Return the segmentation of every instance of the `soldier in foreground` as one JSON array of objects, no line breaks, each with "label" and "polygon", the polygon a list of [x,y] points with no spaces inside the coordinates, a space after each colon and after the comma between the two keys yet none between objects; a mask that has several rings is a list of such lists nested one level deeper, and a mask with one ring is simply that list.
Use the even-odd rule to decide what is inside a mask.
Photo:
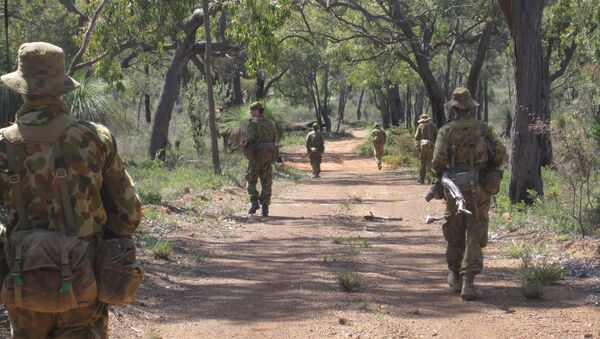
[{"label": "soldier in foreground", "polygon": [[482,297],[481,293],[474,285],[475,276],[480,273],[483,267],[483,257],[482,248],[486,247],[488,239],[488,214],[491,196],[498,193],[502,174],[501,168],[507,151],[493,129],[473,116],[472,110],[479,105],[472,99],[468,89],[460,87],[454,90],[451,101],[446,105],[454,111],[456,118],[441,128],[438,134],[432,164],[436,180],[432,190],[437,192],[444,190],[441,186],[442,176],[451,180],[463,195],[466,208],[459,211],[458,207],[463,205],[461,199],[455,199],[457,192],[449,187],[445,187],[445,192],[447,203],[443,227],[444,236],[447,241],[446,257],[449,270],[448,283],[456,292],[460,292],[462,300],[472,300]]},{"label": "soldier in foreground", "polygon": [[422,114],[418,122],[419,124],[415,137],[415,145],[419,154],[420,162],[420,176],[419,183],[424,184],[426,178],[428,184],[430,183],[429,174],[431,170],[431,161],[433,157],[435,143],[438,131],[435,125],[429,121],[432,119],[426,115],[428,114]]},{"label": "soldier in foreground", "polygon": [[308,133],[306,140],[306,148],[309,158],[312,169],[312,178],[320,178],[321,167],[322,153],[324,153],[324,139],[317,122],[312,125],[312,131]]},{"label": "soldier in foreground", "polygon": [[[135,265],[135,248],[131,237],[140,221],[140,204],[129,176],[125,170],[114,138],[104,125],[72,119],[68,114],[68,108],[59,97],[80,85],[65,73],[63,49],[50,44],[39,42],[23,44],[19,50],[18,71],[2,76],[1,80],[12,90],[22,95],[24,103],[16,114],[16,124],[1,130],[0,147],[0,198],[8,211],[9,220],[3,232],[2,273],[9,269],[8,275],[3,276],[2,301],[7,308],[13,338],[108,338],[108,304],[121,304],[130,301],[142,275],[141,269]],[[111,260],[118,255],[122,263]]]},{"label": "soldier in foreground", "polygon": [[[249,214],[254,214],[262,205],[262,216],[268,216],[271,197],[272,177],[272,163],[275,158],[277,151],[276,145],[277,131],[275,123],[269,119],[264,114],[264,107],[259,101],[251,104],[250,109],[250,113],[252,117],[249,121],[245,133],[243,143],[245,154],[248,160],[248,166],[246,174],[247,189],[251,205],[248,211]],[[261,189],[260,196],[256,187],[259,178],[261,183]]]},{"label": "soldier in foreground", "polygon": [[380,171],[382,168],[382,159],[384,152],[384,147],[387,139],[387,135],[385,131],[381,128],[379,123],[374,123],[374,128],[371,133],[371,140],[373,144],[374,148],[374,153],[378,168]]}]

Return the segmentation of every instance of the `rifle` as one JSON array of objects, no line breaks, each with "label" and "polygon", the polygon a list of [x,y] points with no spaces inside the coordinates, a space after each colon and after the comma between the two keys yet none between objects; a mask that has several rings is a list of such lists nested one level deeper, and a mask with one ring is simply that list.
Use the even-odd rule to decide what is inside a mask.
[{"label": "rifle", "polygon": [[436,183],[431,189],[425,197],[425,200],[428,202],[435,198],[440,200],[444,193],[440,194],[442,192],[444,187],[449,193],[454,200],[458,208],[458,214],[472,215],[472,212],[466,209],[466,202],[463,195],[460,190],[456,185],[449,177],[445,171],[440,180],[436,181]]}]

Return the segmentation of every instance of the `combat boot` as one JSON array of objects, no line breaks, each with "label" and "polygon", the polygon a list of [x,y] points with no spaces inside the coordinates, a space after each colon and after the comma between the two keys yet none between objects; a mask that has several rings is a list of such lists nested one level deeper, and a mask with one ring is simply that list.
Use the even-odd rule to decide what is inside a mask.
[{"label": "combat boot", "polygon": [[255,214],[256,211],[260,208],[258,199],[251,199],[251,205],[249,209],[248,210],[248,214]]},{"label": "combat boot", "polygon": [[459,272],[457,271],[451,271],[448,275],[447,281],[449,286],[453,289],[454,292],[460,293],[462,289],[462,280]]},{"label": "combat boot", "polygon": [[461,298],[466,301],[470,301],[481,298],[482,294],[474,285],[474,281],[475,275],[471,274],[467,275],[463,275],[462,280],[462,285]]},{"label": "combat boot", "polygon": [[269,213],[269,206],[263,204],[262,209],[262,216],[264,217],[268,217]]}]

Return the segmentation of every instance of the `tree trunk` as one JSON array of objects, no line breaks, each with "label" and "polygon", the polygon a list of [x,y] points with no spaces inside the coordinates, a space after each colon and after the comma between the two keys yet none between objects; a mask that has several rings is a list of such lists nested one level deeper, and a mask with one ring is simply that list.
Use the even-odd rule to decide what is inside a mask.
[{"label": "tree trunk", "polygon": [[542,41],[541,25],[544,0],[500,0],[500,6],[511,34],[513,42],[513,59],[515,90],[511,136],[510,180],[509,191],[511,202],[515,203],[523,201],[527,203],[532,203],[534,199],[527,193],[530,189],[543,196],[543,184],[541,175],[542,145],[542,136],[545,132],[544,123],[539,119],[543,109]]},{"label": "tree trunk", "polygon": [[357,113],[356,111],[357,120],[361,120],[362,118],[362,110],[361,112],[362,104],[363,100],[366,89],[366,86],[361,87],[361,91],[358,102],[357,107]]},{"label": "tree trunk", "polygon": [[414,117],[413,122],[416,127],[418,124],[419,116],[423,113],[424,99],[424,94],[422,90],[420,90],[416,95],[416,97],[414,107]]},{"label": "tree trunk", "polygon": [[[211,135],[211,148],[213,168],[214,174],[220,175],[221,173],[218,144],[218,139],[219,135],[216,123],[216,113],[213,89],[212,77],[210,69],[212,53],[211,33],[210,24],[210,16],[207,14],[204,20],[205,39],[206,43],[204,64],[205,68],[205,79],[207,86],[207,96],[209,107],[209,123]],[[204,13],[208,13],[208,4],[209,0],[203,0],[203,9]]]},{"label": "tree trunk", "polygon": [[329,65],[325,65],[324,74],[323,72],[322,90],[323,98],[321,107],[321,115],[323,119],[324,125],[327,132],[331,132],[331,128],[330,107],[329,103],[330,103],[329,79],[330,74],[329,69]]},{"label": "tree trunk", "polygon": [[240,105],[244,103],[243,96],[243,94],[241,84],[241,78],[240,71],[239,71],[236,66],[233,71],[231,82],[232,82],[232,104],[235,105]]},{"label": "tree trunk", "polygon": [[344,83],[340,87],[340,91],[338,105],[338,119],[336,129],[336,133],[339,133],[341,123],[344,119],[345,107],[347,99],[348,96],[351,90],[351,86],[347,87]]},{"label": "tree trunk", "polygon": [[387,101],[387,96],[382,89],[373,90],[373,92],[376,106],[380,112],[381,116],[382,128],[386,129],[390,127],[390,121],[389,104]]},{"label": "tree trunk", "polygon": [[484,109],[484,122],[487,123],[489,122],[489,100],[488,83],[487,78],[484,83],[484,104],[485,108]]},{"label": "tree trunk", "polygon": [[411,127],[412,121],[412,103],[411,96],[412,94],[410,85],[407,84],[405,98],[405,102],[404,100],[405,106],[405,115],[406,119],[405,124],[405,128],[408,129]]},{"label": "tree trunk", "polygon": [[493,22],[489,21],[486,24],[481,36],[478,46],[476,57],[471,68],[467,81],[467,87],[473,95],[476,95],[475,100],[480,102],[481,98],[476,92],[479,87],[479,82],[480,76],[489,48],[492,32],[494,26]]},{"label": "tree trunk", "polygon": [[266,93],[264,93],[265,83],[265,76],[264,71],[261,70],[257,72],[256,79],[256,98],[257,100],[261,100],[265,98]]}]

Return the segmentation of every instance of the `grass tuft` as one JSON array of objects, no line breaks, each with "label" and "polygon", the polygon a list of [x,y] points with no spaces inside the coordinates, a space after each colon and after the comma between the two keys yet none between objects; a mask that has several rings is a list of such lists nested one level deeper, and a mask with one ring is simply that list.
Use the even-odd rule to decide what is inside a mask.
[{"label": "grass tuft", "polygon": [[544,286],[551,284],[563,278],[563,270],[557,263],[550,264],[546,263],[532,264],[528,258],[524,258],[519,278],[522,293],[527,298],[534,299],[538,299],[542,297],[544,293]]},{"label": "grass tuft", "polygon": [[158,240],[154,245],[152,249],[153,255],[156,258],[167,260],[169,259],[173,249],[171,242],[167,240]]},{"label": "grass tuft", "polygon": [[338,286],[344,291],[349,293],[357,290],[361,286],[362,280],[359,274],[352,272],[344,272],[337,275]]}]

